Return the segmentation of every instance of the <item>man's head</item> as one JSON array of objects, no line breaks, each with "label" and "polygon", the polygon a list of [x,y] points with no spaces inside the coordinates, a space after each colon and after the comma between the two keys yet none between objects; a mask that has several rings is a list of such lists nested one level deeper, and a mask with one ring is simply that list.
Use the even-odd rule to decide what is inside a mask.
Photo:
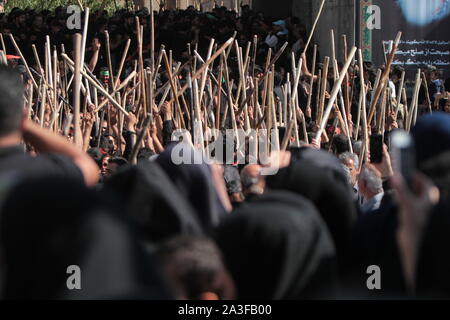
[{"label": "man's head", "polygon": [[100,79],[103,84],[109,84],[110,78],[109,70],[106,68],[101,68],[100,73]]},{"label": "man's head", "polygon": [[333,138],[332,147],[332,148],[334,152],[337,156],[341,154],[341,153],[348,152],[349,150],[348,138],[344,135],[342,134],[338,134]]},{"label": "man's head", "polygon": [[100,171],[102,167],[103,158],[104,154],[103,154],[101,149],[99,148],[91,148],[87,150],[87,154],[95,161],[99,168]]},{"label": "man's head", "polygon": [[16,16],[15,20],[16,24],[16,25],[21,26],[25,26],[26,20],[26,15],[24,11],[20,11]]},{"label": "man's head", "polygon": [[122,157],[111,157],[108,162],[106,170],[106,175],[109,176],[115,173],[119,168],[128,164],[128,161]]},{"label": "man's head", "polygon": [[102,176],[106,176],[107,174],[108,165],[110,157],[108,154],[103,155],[103,156],[101,160],[101,174]]},{"label": "man's head", "polygon": [[37,14],[33,17],[32,22],[32,26],[38,29],[39,29],[43,27],[44,20],[42,15],[38,14]]},{"label": "man's head", "polygon": [[18,72],[12,68],[1,65],[0,68],[0,137],[2,137],[19,132],[23,118],[23,95],[24,89],[22,81]]},{"label": "man's head", "polygon": [[357,155],[353,153],[349,152],[345,152],[341,154],[340,153],[339,158],[342,164],[348,168],[351,178],[351,182],[352,186],[354,186],[356,182],[358,169],[359,167],[359,159]]},{"label": "man's head", "polygon": [[206,238],[202,238],[190,236],[178,236],[161,244],[156,254],[165,275],[176,291],[179,299],[192,299],[211,300],[222,299],[226,300],[235,298],[235,289],[233,281],[223,262],[222,254],[213,241]]},{"label": "man's head", "polygon": [[108,134],[106,134],[102,136],[101,145],[100,143],[101,148],[107,152],[112,155],[117,149],[117,142],[115,136]]},{"label": "man's head", "polygon": [[373,165],[369,164],[365,164],[360,174],[358,182],[359,191],[363,195],[365,199],[369,200],[379,193],[383,192],[383,185],[382,178],[380,173]]},{"label": "man's head", "polygon": [[399,66],[395,66],[391,74],[391,80],[395,83],[399,82],[400,81],[402,76],[402,72],[404,72],[404,70],[403,68]]},{"label": "man's head", "polygon": [[436,67],[432,65],[428,65],[426,71],[426,77],[428,81],[433,81],[437,79],[438,79],[438,71]]}]

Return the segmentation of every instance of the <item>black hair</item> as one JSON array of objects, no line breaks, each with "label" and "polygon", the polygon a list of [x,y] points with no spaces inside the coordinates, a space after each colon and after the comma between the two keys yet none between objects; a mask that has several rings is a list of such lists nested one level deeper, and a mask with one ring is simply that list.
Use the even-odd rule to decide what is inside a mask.
[{"label": "black hair", "polygon": [[345,136],[341,134],[334,136],[332,144],[332,148],[335,154],[339,155],[340,154],[349,151],[348,138]]},{"label": "black hair", "polygon": [[403,68],[399,66],[395,66],[392,72],[392,76],[394,75],[398,77],[400,80],[403,70],[404,72],[404,68]]},{"label": "black hair", "polygon": [[149,148],[142,148],[138,151],[137,158],[138,162],[144,160],[149,160],[150,157],[156,154],[154,151]]},{"label": "black hair", "polygon": [[15,131],[19,130],[22,117],[23,97],[24,87],[19,73],[15,70],[9,67],[2,65],[0,68],[0,136],[7,135]]},{"label": "black hair", "polygon": [[450,91],[450,78],[447,78],[444,83],[444,87],[446,91]]},{"label": "black hair", "polygon": [[91,148],[87,150],[87,154],[95,161],[99,168],[101,168],[102,164],[103,154],[100,148]]},{"label": "black hair", "polygon": [[224,269],[222,254],[213,241],[207,238],[188,236],[178,236],[162,243],[156,252],[156,256],[163,266],[168,266],[175,271],[175,279],[172,280],[176,286],[184,291],[188,299],[198,299],[203,292],[213,292],[223,297],[222,289],[217,284],[216,278]]},{"label": "black hair", "polygon": [[116,156],[115,157],[111,157],[109,160],[109,163],[113,163],[118,165],[120,167],[125,165],[129,163],[128,162],[125,158]]}]

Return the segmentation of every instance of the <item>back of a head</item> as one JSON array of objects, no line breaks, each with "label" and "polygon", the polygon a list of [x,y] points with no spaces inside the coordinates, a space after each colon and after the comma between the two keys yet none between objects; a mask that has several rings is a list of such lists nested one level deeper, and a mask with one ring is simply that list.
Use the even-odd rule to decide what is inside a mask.
[{"label": "back of a head", "polygon": [[433,114],[425,115],[419,119],[414,127],[411,131],[415,142],[417,161],[419,166],[425,161],[445,152],[450,150],[450,115],[442,112],[434,112]]},{"label": "back of a head", "polygon": [[227,267],[233,277],[236,284],[238,298],[244,300],[254,299],[275,300],[284,299],[288,300],[303,299],[328,298],[333,294],[335,274],[335,251],[328,231],[311,202],[302,197],[289,193],[285,193],[290,200],[274,197],[266,199],[262,196],[260,200],[247,206],[239,208],[223,221],[216,231],[217,242],[224,255]]},{"label": "back of a head", "polygon": [[178,295],[178,298],[197,299],[204,298],[207,293],[209,298],[213,295],[220,299],[231,299],[235,298],[234,285],[224,265],[222,255],[220,251],[213,241],[205,237],[185,236],[177,236],[161,243],[156,252],[156,256],[165,274],[174,287]]},{"label": "back of a head", "polygon": [[[146,254],[141,246],[141,235],[116,213],[117,204],[107,195],[102,195],[84,186],[81,182],[63,178],[39,178],[21,182],[12,188],[2,207],[1,223],[2,275],[6,281],[2,285],[3,297],[7,299],[81,299],[170,298],[171,294],[165,288],[153,262]],[[69,290],[67,283],[76,284],[68,281],[68,266],[77,266],[81,271],[81,290]]]},{"label": "back of a head", "polygon": [[148,240],[152,242],[159,242],[172,236],[179,234],[202,234],[202,229],[200,223],[194,210],[189,202],[172,183],[169,178],[156,162],[147,161],[142,161],[135,166],[129,166],[119,171],[113,175],[105,182],[104,189],[114,194],[126,207],[125,211],[146,235]]},{"label": "back of a head", "polygon": [[0,68],[0,137],[7,135],[19,130],[22,117],[23,97],[24,88],[18,72],[9,67],[1,65]]},{"label": "back of a head", "polygon": [[339,155],[339,154],[350,151],[349,150],[348,139],[346,136],[339,134],[340,135],[336,135],[333,139],[332,146],[335,154]]},{"label": "back of a head", "polygon": [[350,239],[351,230],[356,219],[356,208],[353,202],[353,195],[344,172],[342,166],[337,158],[323,151],[310,149],[301,153],[299,159],[293,162],[287,167],[280,169],[276,175],[267,177],[267,187],[272,190],[285,190],[290,191],[305,197],[314,203],[327,225],[332,235],[336,245],[340,265],[345,259],[347,252]]}]

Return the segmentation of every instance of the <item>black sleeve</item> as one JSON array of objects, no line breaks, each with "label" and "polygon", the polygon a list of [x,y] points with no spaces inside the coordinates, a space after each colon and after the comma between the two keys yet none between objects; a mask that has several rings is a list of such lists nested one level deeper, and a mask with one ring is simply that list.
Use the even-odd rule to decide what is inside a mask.
[{"label": "black sleeve", "polygon": [[[37,157],[49,164],[49,169],[53,170],[49,173],[58,175],[73,179],[79,179],[84,182],[84,178],[82,173],[78,166],[76,166],[74,162],[69,158],[60,154],[51,153],[47,154],[42,154]],[[46,170],[43,167],[42,169]]]},{"label": "black sleeve", "polygon": [[173,128],[173,124],[172,120],[167,120],[163,122],[163,146],[165,147],[171,141],[172,137]]}]

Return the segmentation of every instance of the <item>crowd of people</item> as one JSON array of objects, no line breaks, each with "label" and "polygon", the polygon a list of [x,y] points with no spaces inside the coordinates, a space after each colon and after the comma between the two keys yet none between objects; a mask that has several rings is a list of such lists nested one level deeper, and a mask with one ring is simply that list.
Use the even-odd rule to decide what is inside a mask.
[{"label": "crowd of people", "polygon": [[[0,195],[1,298],[9,299],[248,299],[441,298],[450,297],[450,280],[446,254],[450,224],[448,205],[450,193],[450,85],[432,65],[427,68],[416,98],[403,97],[401,88],[407,85],[402,67],[364,62],[362,71],[356,62],[351,65],[323,132],[317,139],[325,106],[345,61],[322,64],[320,54],[307,45],[308,32],[296,16],[276,20],[243,6],[240,14],[219,6],[207,14],[190,7],[185,10],[166,10],[162,7],[152,15],[147,11],[91,12],[88,20],[80,109],[75,107],[75,52],[73,36],[83,30],[68,30],[66,8],[60,7],[53,12],[17,8],[0,18],[0,28],[7,65],[0,65]],[[269,162],[249,162],[248,147],[243,162],[237,146],[222,144],[233,156],[225,163],[210,163],[204,154],[212,140],[199,144],[189,138],[175,139],[177,129],[186,129],[194,137],[198,121],[201,131],[274,128],[276,140]],[[410,181],[401,176],[392,158],[390,136],[399,129],[409,131],[415,145],[416,167]],[[73,264],[81,269],[81,288],[68,288],[68,269]],[[381,74],[388,67],[389,75],[379,103],[372,104]],[[371,265],[380,268],[381,286],[370,286]],[[207,60],[232,38],[237,40],[212,63]],[[369,114],[374,106],[374,121],[363,128],[362,112]],[[173,155],[181,149],[188,162],[175,163]],[[277,166],[273,175],[265,175],[265,168]],[[361,108],[361,100],[367,100],[365,112]]]}]

